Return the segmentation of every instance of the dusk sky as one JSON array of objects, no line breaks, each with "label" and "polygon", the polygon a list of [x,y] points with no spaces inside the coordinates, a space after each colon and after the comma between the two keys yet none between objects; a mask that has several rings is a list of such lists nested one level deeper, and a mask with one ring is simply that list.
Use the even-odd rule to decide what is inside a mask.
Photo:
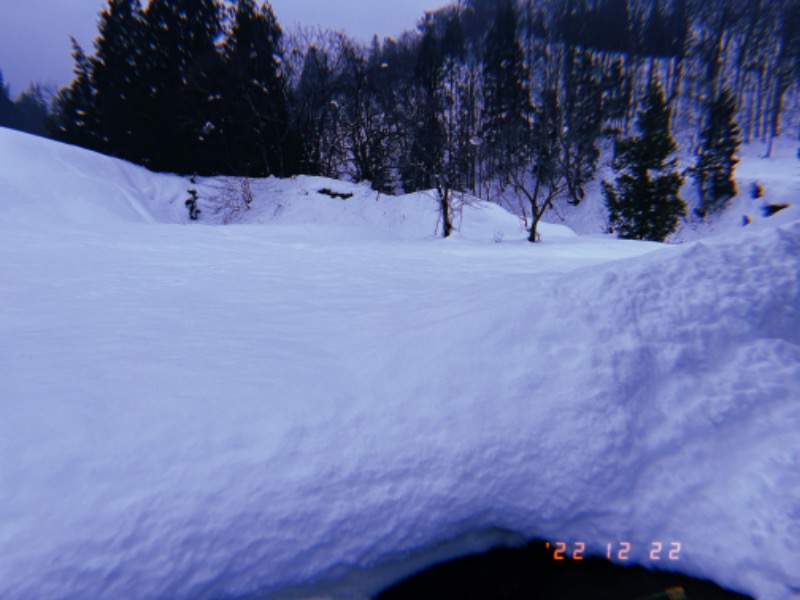
[{"label": "dusk sky", "polygon": [[[97,35],[96,22],[99,12],[106,4],[106,0],[0,0],[0,67],[14,97],[32,81],[59,86],[67,85],[72,77],[72,62],[69,36],[74,35],[88,54],[92,51],[92,42]],[[285,29],[297,23],[342,29],[354,37],[367,41],[377,32],[379,36],[396,35],[415,25],[426,9],[433,8],[446,4],[446,0],[273,0],[272,5],[280,24]]]}]

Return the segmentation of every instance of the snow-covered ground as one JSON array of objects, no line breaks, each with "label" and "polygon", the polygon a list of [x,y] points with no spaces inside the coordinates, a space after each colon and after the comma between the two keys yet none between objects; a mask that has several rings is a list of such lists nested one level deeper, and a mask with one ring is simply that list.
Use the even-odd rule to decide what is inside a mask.
[{"label": "snow-covered ground", "polygon": [[[516,218],[494,205],[473,202],[463,208],[460,233],[445,241],[436,238],[436,203],[423,193],[399,198],[378,196],[367,187],[306,177],[254,182],[252,209],[241,205],[237,180],[202,180],[195,184],[77,149],[0,129],[0,597],[5,599],[294,597],[321,594],[359,599],[426,564],[521,535],[584,544],[599,555],[628,542],[631,561],[708,578],[767,600],[800,598],[800,213],[795,206],[750,227],[722,222],[705,241],[663,245],[620,241],[601,235],[576,236],[564,226],[546,226],[541,245],[527,244]],[[786,197],[800,198],[796,157],[741,168]],[[201,222],[190,224],[184,202],[192,185],[200,191]],[[680,550],[677,561],[650,559],[655,542]],[[318,193],[324,189],[354,195],[346,200]]]}]

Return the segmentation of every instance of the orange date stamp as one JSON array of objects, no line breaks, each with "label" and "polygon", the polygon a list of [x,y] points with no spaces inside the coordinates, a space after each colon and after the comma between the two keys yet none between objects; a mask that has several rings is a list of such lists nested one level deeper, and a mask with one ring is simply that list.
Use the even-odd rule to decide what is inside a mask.
[{"label": "orange date stamp", "polygon": [[[553,560],[559,561],[566,560],[581,561],[586,555],[586,544],[582,542],[546,542],[545,547],[553,552]],[[681,542],[661,542],[655,541],[650,543],[647,549],[649,559],[654,562],[663,561],[679,561],[682,548]],[[630,542],[607,543],[605,557],[609,560],[615,560],[624,562],[630,560],[630,556],[633,546]]]}]

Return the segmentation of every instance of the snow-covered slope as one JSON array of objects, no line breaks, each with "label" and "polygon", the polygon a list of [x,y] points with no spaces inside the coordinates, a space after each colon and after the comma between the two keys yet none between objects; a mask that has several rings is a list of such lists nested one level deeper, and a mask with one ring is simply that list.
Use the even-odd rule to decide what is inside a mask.
[{"label": "snow-covered slope", "polygon": [[[0,128],[0,155],[3,161],[0,183],[0,221],[9,224],[31,223],[104,227],[119,223],[145,222],[171,224],[188,223],[189,215],[185,204],[191,188],[199,191],[200,224],[275,224],[295,226],[295,231],[310,232],[321,224],[329,236],[334,230],[343,238],[432,238],[439,232],[438,206],[433,192],[397,197],[382,196],[365,184],[358,185],[321,178],[304,176],[283,180],[273,178],[252,182],[253,205],[247,209],[240,180],[233,178],[202,179],[196,182],[172,175],[154,174],[143,168],[95,153],[6,129]],[[524,234],[518,219],[494,204],[460,196],[456,198],[456,226],[464,237],[485,240],[522,239]],[[575,233],[562,225],[545,225],[542,234],[550,238],[574,237]],[[330,192],[348,197],[331,197]]]},{"label": "snow-covered slope", "polygon": [[[489,204],[465,208],[461,235],[437,241],[435,201],[422,195],[387,199],[359,186],[310,178],[255,182],[253,209],[225,213],[209,189],[231,189],[224,180],[198,181],[205,222],[250,222],[230,228],[186,224],[187,181],[0,129],[0,598],[229,598],[321,593],[362,597],[429,561],[484,547],[506,532],[578,543],[604,555],[608,544],[631,543],[631,559],[646,565],[681,570],[769,600],[800,598],[800,222],[740,233],[672,247],[570,235],[564,228],[547,229],[542,245],[528,245],[514,218]],[[650,560],[652,542],[681,543],[680,561]],[[355,195],[345,200],[318,193],[322,186]]]}]

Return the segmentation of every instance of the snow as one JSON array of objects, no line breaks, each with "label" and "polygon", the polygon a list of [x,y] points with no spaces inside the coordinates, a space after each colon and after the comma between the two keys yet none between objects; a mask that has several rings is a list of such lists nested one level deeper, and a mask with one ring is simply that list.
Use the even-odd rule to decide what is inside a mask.
[{"label": "snow", "polygon": [[[702,203],[693,178],[686,172],[681,196],[689,206],[689,219],[669,241],[673,243],[681,243],[728,235],[733,231],[741,229],[745,215],[750,219],[750,229],[774,228],[776,224],[789,223],[800,219],[800,163],[798,156],[799,142],[794,135],[775,139],[774,158],[770,159],[765,158],[768,145],[760,141],[742,145],[739,152],[740,163],[736,171],[735,178],[739,192],[722,215],[704,222],[692,212]],[[611,167],[611,143],[604,149],[597,177],[587,186],[587,199],[576,207],[566,205],[560,206],[557,212],[546,213],[545,219],[552,223],[567,222],[572,229],[580,234],[599,234],[609,229],[601,184],[602,180],[611,181],[617,176]],[[696,141],[684,135],[682,150],[678,155],[681,173],[693,165],[697,158],[689,150],[695,147]],[[769,204],[791,204],[790,208],[770,217],[764,217],[761,208]],[[758,199],[752,198],[751,191],[753,183],[761,183],[765,195]],[[512,208],[518,203],[511,193],[504,201]]]},{"label": "snow", "polygon": [[[496,206],[471,200],[464,207],[457,236],[437,240],[436,201],[430,193],[386,198],[365,186],[308,177],[253,182],[253,210],[236,209],[236,180],[189,180],[147,171],[100,155],[0,129],[0,573],[0,598],[77,598],[364,597],[429,562],[529,536],[577,542],[604,556],[607,544],[631,543],[631,559],[643,565],[683,571],[768,600],[800,598],[800,225],[796,211],[751,228],[721,226],[702,241],[666,246],[575,234],[560,224],[542,228],[543,244],[529,245],[515,218]],[[795,166],[787,161],[783,169],[755,170],[768,187],[789,195],[798,180],[776,176]],[[681,543],[680,561],[650,561],[651,542]],[[184,200],[193,185],[200,191],[201,223],[189,223]],[[318,192],[323,187],[354,196],[338,200]]]}]

